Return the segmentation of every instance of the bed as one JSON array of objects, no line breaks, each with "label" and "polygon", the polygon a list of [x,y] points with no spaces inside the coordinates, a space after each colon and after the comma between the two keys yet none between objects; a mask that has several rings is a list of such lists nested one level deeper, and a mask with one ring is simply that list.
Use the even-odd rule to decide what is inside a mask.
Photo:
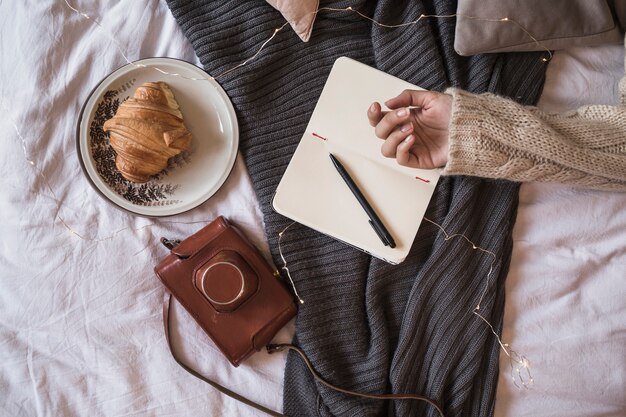
[{"label": "bed", "polygon": [[[167,56],[200,65],[197,57],[164,2],[69,2],[86,15],[78,14],[67,2],[47,0],[34,4],[0,1],[0,92],[2,147],[0,247],[0,414],[9,416],[80,415],[174,415],[253,416],[259,413],[221,394],[182,371],[172,359],[164,341],[161,313],[162,288],[151,269],[166,252],[158,243],[160,236],[187,236],[221,213],[240,226],[265,253],[269,252],[261,211],[242,157],[236,159],[233,170],[221,189],[200,207],[173,217],[154,219],[127,214],[107,202],[93,190],[81,170],[75,142],[77,117],[90,92],[105,76],[132,59]],[[506,299],[502,340],[529,359],[533,382],[526,389],[515,384],[507,357],[501,356],[495,416],[626,416],[626,195],[577,189],[551,184],[524,184],[521,188],[517,218],[513,231],[513,253],[506,283]],[[174,306],[175,349],[185,361],[204,374],[270,408],[281,410],[285,356],[257,353],[236,370],[219,353],[184,310]],[[564,111],[588,103],[616,104],[617,83],[623,74],[623,46],[575,48],[557,52],[548,67],[547,80],[538,106],[551,111]],[[277,335],[276,340],[290,342],[294,329],[293,321]]]}]

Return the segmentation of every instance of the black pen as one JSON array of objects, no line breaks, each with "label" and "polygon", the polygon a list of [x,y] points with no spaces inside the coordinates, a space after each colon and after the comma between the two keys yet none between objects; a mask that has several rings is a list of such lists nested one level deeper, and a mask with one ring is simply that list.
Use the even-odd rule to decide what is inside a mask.
[{"label": "black pen", "polygon": [[360,204],[368,216],[370,224],[385,246],[395,248],[396,245],[394,240],[364,196],[356,184],[350,176],[344,167],[340,162],[333,154],[328,154],[338,172]]}]

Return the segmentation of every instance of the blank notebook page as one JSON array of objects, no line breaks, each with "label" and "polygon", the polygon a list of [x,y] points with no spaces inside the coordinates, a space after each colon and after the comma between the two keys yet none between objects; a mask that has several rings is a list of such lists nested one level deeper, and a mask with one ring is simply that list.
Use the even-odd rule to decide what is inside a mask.
[{"label": "blank notebook page", "polygon": [[[386,261],[396,264],[404,261],[410,249],[439,177],[439,170],[421,170],[399,166],[395,160],[381,155],[382,140],[377,138],[367,119],[367,110],[373,101],[383,102],[407,89],[421,89],[411,84],[351,59],[342,57],[335,62],[306,130],[278,187],[272,203],[277,212],[298,222],[345,242]],[[396,241],[395,249],[385,246],[369,224],[369,218],[338,173],[329,157],[330,152],[339,159]]]}]

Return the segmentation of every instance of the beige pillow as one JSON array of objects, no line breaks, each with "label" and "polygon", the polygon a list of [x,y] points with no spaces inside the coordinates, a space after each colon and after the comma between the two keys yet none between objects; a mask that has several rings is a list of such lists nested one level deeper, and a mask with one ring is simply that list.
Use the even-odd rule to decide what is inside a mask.
[{"label": "beige pillow", "polygon": [[319,0],[267,0],[267,2],[280,12],[300,38],[305,42],[309,40],[319,4]]},{"label": "beige pillow", "polygon": [[[455,33],[455,50],[461,55],[471,55],[494,52],[556,50],[574,46],[590,46],[609,43],[622,43],[623,37],[618,24],[614,19],[610,8],[621,7],[626,0],[459,0],[457,8],[457,21]],[[507,22],[497,20],[505,17],[513,21]],[[536,39],[539,44],[532,39],[530,35]]]}]

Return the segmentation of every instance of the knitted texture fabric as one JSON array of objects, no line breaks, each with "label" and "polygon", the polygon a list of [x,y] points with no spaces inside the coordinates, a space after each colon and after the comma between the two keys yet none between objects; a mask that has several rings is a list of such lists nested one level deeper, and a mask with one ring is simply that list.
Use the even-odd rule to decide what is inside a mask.
[{"label": "knitted texture fabric", "polygon": [[475,95],[453,88],[447,90],[453,97],[453,103],[450,126],[448,162],[444,170],[445,175],[470,175],[491,178],[505,178],[521,182],[530,181],[556,182],[589,188],[618,191],[626,191],[626,75],[619,83],[621,106],[596,105],[583,107],[574,112],[562,114],[545,113],[534,107],[520,105],[500,96],[492,94]]},{"label": "knitted texture fabric", "polygon": [[[461,233],[496,255],[496,259],[476,250],[462,238],[450,239],[434,224],[423,222],[407,260],[395,267],[296,223],[282,237],[282,250],[300,295],[305,300],[297,314],[295,343],[302,347],[321,376],[340,387],[372,393],[419,393],[433,398],[443,405],[447,417],[492,415],[498,374],[499,346],[489,327],[472,312],[483,294],[482,314],[499,330],[502,324],[504,284],[511,252],[511,231],[516,213],[518,186],[510,182],[464,177],[447,177],[440,180],[426,215],[452,233]],[[417,24],[397,29],[383,28],[351,12],[321,11],[317,17],[310,42],[304,44],[291,30],[280,31],[255,59],[217,79],[230,97],[237,112],[241,150],[261,206],[270,248],[277,265],[282,265],[277,248],[278,233],[292,222],[272,211],[271,199],[307,124],[335,59],[345,55],[427,89],[441,91],[453,85],[476,93],[488,91],[516,98],[528,105],[538,100],[546,68],[538,53],[460,57],[453,50],[455,19],[449,18],[424,18]],[[212,75],[220,74],[254,55],[261,45],[285,22],[279,13],[263,1],[204,1],[168,0],[168,5],[206,69]],[[348,397],[315,383],[299,358],[290,353],[285,372],[283,412],[290,416],[432,416],[436,412],[425,403],[413,401],[380,401]],[[352,8],[380,22],[395,24],[417,20],[422,15],[454,15],[457,4],[448,0],[374,1],[351,1],[323,2],[319,7]]]}]

